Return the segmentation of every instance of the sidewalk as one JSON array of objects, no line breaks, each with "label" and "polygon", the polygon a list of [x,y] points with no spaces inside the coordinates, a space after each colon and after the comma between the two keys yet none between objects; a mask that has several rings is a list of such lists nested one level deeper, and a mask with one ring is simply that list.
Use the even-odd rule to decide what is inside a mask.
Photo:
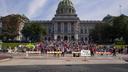
[{"label": "sidewalk", "polygon": [[32,55],[26,56],[25,54],[19,55],[21,54],[18,55],[17,53],[16,55],[12,55],[13,57],[14,58],[19,59],[23,59],[21,58],[25,59],[23,58],[28,59],[66,59],[70,58],[77,59],[85,58],[93,60],[97,60],[95,59],[100,60],[98,59],[102,60],[106,60],[104,59],[108,60],[117,59],[122,59],[122,55],[112,56],[106,56],[108,55],[104,56],[100,56],[98,55],[87,57],[80,57],[82,56],[78,57],[73,57],[73,55],[71,54],[67,54],[63,57],[59,56],[59,57],[51,55],[46,54],[38,55],[40,54],[36,55]]},{"label": "sidewalk", "polygon": [[0,53],[0,64],[2,62],[9,61],[12,57],[11,56]]},{"label": "sidewalk", "polygon": [[127,64],[127,62],[125,62],[122,58],[121,60],[120,56],[115,57],[111,56],[101,56],[87,57],[72,57],[72,55],[67,55],[64,57],[57,57],[51,56],[44,55],[40,56],[27,56],[29,57],[21,56],[14,56],[13,59],[10,60],[5,62],[1,62],[0,65],[5,66],[12,65],[10,66],[15,65],[62,65],[77,64]]},{"label": "sidewalk", "polygon": [[[55,58],[60,59],[73,58],[75,59],[80,58],[78,59],[84,58],[86,57],[80,57],[82,56],[78,57],[73,57],[73,55],[71,54],[65,54],[65,56],[64,57],[58,56],[60,57],[54,56],[51,54],[31,54],[27,55],[24,53],[17,53],[13,54],[5,53],[0,53],[0,57],[1,59],[6,58],[12,58],[12,57],[16,59],[23,59],[21,58],[25,59],[23,58],[30,59],[57,59]],[[87,57],[85,58],[93,60],[96,59],[103,59],[103,60],[107,59],[111,60],[112,59],[122,59],[123,55],[124,57],[125,55],[118,54],[117,56],[113,56],[111,55],[107,56],[107,55],[102,56],[98,55]]]},{"label": "sidewalk", "polygon": [[9,58],[13,58],[9,55],[7,55],[0,53],[0,60],[1,60]]},{"label": "sidewalk", "polygon": [[75,58],[71,57],[66,57],[54,58],[56,57],[52,58],[46,58],[48,59],[40,58],[33,58],[32,60],[32,56],[31,58],[15,58],[5,62],[1,62],[0,65],[1,66],[10,66],[25,65],[67,65],[82,64],[126,64],[128,63],[123,60],[112,58],[108,58],[104,59],[99,57],[91,58],[86,58],[86,59],[82,57]]}]

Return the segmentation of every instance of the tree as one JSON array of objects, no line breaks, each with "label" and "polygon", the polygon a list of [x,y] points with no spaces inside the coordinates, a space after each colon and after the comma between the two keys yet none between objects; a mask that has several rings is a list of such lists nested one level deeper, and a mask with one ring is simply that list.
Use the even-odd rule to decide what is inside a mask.
[{"label": "tree", "polygon": [[128,16],[122,15],[117,17],[113,17],[108,15],[108,16],[103,19],[104,24],[99,24],[95,26],[95,28],[91,34],[93,36],[93,40],[96,42],[101,43],[114,43],[115,39],[123,37],[124,40],[127,44],[128,42]]},{"label": "tree", "polygon": [[[117,38],[119,38],[123,37],[123,38],[127,44],[128,42],[128,16],[122,15],[118,17],[117,17],[114,22],[116,22],[114,24],[114,28],[118,30],[117,33]],[[119,32],[119,30],[120,30],[120,31]]]},{"label": "tree", "polygon": [[112,34],[113,30],[112,32],[112,26],[110,24],[104,23],[102,24],[97,24],[93,30],[92,30],[91,34],[90,34],[94,42],[100,43],[104,43],[111,42],[113,41],[112,37],[113,39],[113,32]]},{"label": "tree", "polygon": [[2,24],[2,34],[5,39],[6,37],[6,40],[10,39],[14,39],[15,37],[19,36],[19,34],[24,25],[25,22],[28,21],[28,18],[23,15],[16,14],[12,14],[1,18]]},{"label": "tree", "polygon": [[35,42],[36,41],[42,40],[44,35],[46,35],[46,29],[44,27],[37,23],[30,23],[30,22],[26,24],[25,25],[22,31],[23,36],[26,38],[27,41],[28,39]]}]

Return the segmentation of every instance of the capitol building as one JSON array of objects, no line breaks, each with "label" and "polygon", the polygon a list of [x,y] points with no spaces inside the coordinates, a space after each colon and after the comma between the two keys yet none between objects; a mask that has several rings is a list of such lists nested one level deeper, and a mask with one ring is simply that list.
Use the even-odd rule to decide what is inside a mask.
[{"label": "capitol building", "polygon": [[[88,42],[90,39],[90,31],[94,28],[96,24],[101,24],[104,22],[100,21],[96,21],[90,20],[92,21],[84,20],[79,20],[81,19],[77,16],[76,11],[71,0],[61,0],[58,5],[58,8],[57,8],[55,16],[51,19],[53,20],[42,20],[38,21],[38,20],[33,21],[31,20],[30,22],[38,24],[41,24],[41,26],[45,27],[47,32],[47,35],[44,36],[44,39],[47,40],[62,40],[60,41],[66,40],[70,41],[73,40],[77,40],[84,41]],[[2,28],[2,24],[0,20],[0,29]],[[22,40],[22,38],[19,38],[19,40]],[[20,34],[21,36],[18,37],[22,37],[22,35]],[[19,31],[21,31],[20,29]],[[22,27],[23,29],[23,26]]]},{"label": "capitol building", "polygon": [[58,7],[56,11],[56,13],[54,17],[53,17],[51,21],[30,21],[33,22],[40,23],[44,26],[46,27],[47,31],[47,35],[45,37],[46,40],[76,40],[89,41],[89,36],[91,29],[93,29],[94,28],[96,24],[100,24],[103,22],[101,21],[93,21],[79,20],[81,19],[77,16],[76,11],[74,7],[72,2],[69,0],[63,0],[59,2]]}]

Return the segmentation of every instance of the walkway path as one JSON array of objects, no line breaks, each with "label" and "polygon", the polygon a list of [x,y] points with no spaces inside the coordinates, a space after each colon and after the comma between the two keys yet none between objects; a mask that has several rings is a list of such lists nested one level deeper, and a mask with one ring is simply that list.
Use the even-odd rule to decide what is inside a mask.
[{"label": "walkway path", "polygon": [[9,66],[18,65],[61,65],[76,64],[127,64],[127,62],[126,62],[120,58],[120,56],[115,57],[109,56],[100,56],[88,57],[84,58],[86,57],[74,57],[70,56],[62,57],[57,57],[42,55],[44,56],[31,56],[27,57],[23,56],[14,56],[14,58],[12,59],[9,60],[11,61],[2,62],[1,61],[0,66],[6,66],[11,65]]}]

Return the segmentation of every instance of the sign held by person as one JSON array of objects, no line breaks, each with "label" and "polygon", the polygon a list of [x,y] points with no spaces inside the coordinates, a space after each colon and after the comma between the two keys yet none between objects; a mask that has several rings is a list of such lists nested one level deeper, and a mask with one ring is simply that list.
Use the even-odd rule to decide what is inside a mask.
[{"label": "sign held by person", "polygon": [[90,50],[81,50],[81,56],[91,56],[91,54]]}]

